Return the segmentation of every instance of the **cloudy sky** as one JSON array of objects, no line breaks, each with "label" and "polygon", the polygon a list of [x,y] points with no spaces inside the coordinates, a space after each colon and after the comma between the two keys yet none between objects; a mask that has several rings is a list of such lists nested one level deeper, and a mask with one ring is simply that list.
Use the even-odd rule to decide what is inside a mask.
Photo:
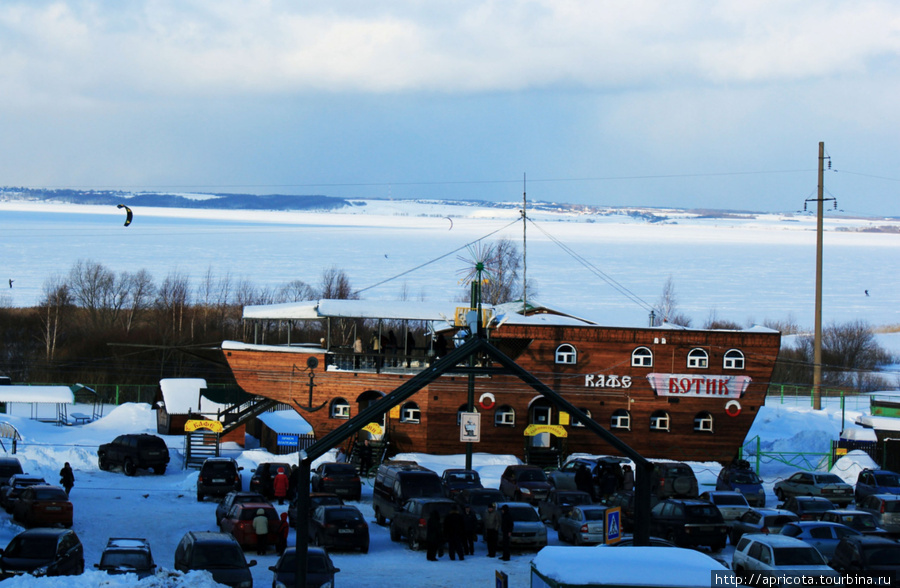
[{"label": "cloudy sky", "polygon": [[521,199],[525,176],[529,199],[608,205],[639,205],[794,211],[816,196],[819,141],[823,141],[833,169],[825,175],[825,194],[849,214],[900,215],[900,4],[894,0],[709,2],[705,1],[507,0],[271,1],[201,0],[78,1],[4,0],[0,5],[0,185],[17,186],[315,194],[354,197]]}]

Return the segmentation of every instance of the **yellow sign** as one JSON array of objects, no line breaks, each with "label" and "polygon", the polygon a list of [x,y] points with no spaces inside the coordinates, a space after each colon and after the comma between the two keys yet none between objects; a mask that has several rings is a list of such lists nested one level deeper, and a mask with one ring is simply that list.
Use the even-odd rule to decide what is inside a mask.
[{"label": "yellow sign", "polygon": [[567,432],[565,428],[559,425],[542,425],[532,424],[527,426],[524,432],[524,436],[533,436],[544,433],[548,433],[555,436],[563,438],[567,438]]},{"label": "yellow sign", "polygon": [[560,410],[559,415],[559,424],[562,425],[569,425],[570,423],[570,417],[569,413]]},{"label": "yellow sign", "polygon": [[399,405],[392,407],[389,412],[389,414],[390,418],[395,419],[399,419],[401,415],[401,409]]},{"label": "yellow sign", "polygon": [[[455,326],[460,327],[464,327],[468,326],[467,319],[467,314],[471,311],[475,311],[476,309],[468,307],[457,307],[455,310]],[[492,309],[482,308],[482,325],[487,325],[491,319],[492,313]]]},{"label": "yellow sign", "polygon": [[372,422],[368,424],[362,429],[374,435],[382,435],[383,431],[382,427],[378,423]]},{"label": "yellow sign", "polygon": [[847,454],[847,448],[836,448],[835,451],[835,455],[839,456],[843,456]]},{"label": "yellow sign", "polygon": [[222,423],[216,420],[187,420],[184,426],[185,432],[192,432],[201,429],[206,429],[216,433],[220,433],[223,431],[223,427]]}]

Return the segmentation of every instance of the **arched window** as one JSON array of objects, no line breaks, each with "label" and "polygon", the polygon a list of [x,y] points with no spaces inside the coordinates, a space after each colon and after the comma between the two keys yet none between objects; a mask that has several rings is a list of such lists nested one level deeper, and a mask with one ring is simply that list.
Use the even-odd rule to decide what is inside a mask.
[{"label": "arched window", "polygon": [[[578,419],[572,414],[571,422],[571,426],[576,427],[583,427],[586,425]],[[586,414],[586,416],[591,417],[591,413],[587,408],[583,407],[579,407],[580,410]]]},{"label": "arched window", "polygon": [[726,352],[724,358],[724,369],[744,369],[745,363],[744,354],[739,350],[733,349]]},{"label": "arched window", "polygon": [[650,418],[650,431],[669,431],[670,424],[668,412],[662,410],[658,410],[653,413]]},{"label": "arched window", "polygon": [[694,418],[694,432],[704,432],[713,433],[713,416],[708,412],[704,411],[697,414]]},{"label": "arched window", "polygon": [[496,409],[494,419],[494,425],[498,427],[511,427],[515,426],[515,411],[511,406],[505,405]]},{"label": "arched window", "polygon": [[631,365],[634,367],[653,367],[653,358],[652,351],[646,347],[639,347],[632,352],[632,361]]},{"label": "arched window", "polygon": [[706,350],[699,348],[695,348],[688,353],[687,360],[687,368],[708,368],[708,354]]},{"label": "arched window", "polygon": [[350,419],[350,405],[344,398],[336,398],[331,401],[330,412],[330,417],[336,419]]},{"label": "arched window", "polygon": [[415,402],[408,402],[401,406],[400,417],[400,421],[404,423],[419,423],[421,418],[421,412],[418,406]]},{"label": "arched window", "polygon": [[[462,404],[459,408],[457,412],[457,426],[461,425],[461,415],[465,412],[469,412],[467,404]],[[477,406],[473,406],[473,410],[470,412],[478,412]]]},{"label": "arched window", "polygon": [[575,364],[577,360],[577,352],[574,346],[570,344],[562,344],[557,347],[555,357],[555,363],[560,364]]},{"label": "arched window", "polygon": [[631,430],[631,416],[628,410],[622,409],[618,409],[612,413],[610,427],[612,429],[627,430]]}]

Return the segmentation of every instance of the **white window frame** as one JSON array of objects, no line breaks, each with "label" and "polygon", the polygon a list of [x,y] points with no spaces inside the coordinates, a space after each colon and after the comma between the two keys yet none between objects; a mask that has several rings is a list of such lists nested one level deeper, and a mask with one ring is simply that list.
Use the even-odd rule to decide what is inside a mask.
[{"label": "white window frame", "polygon": [[350,419],[350,404],[342,398],[337,398],[332,401],[330,409],[330,417],[336,419]]},{"label": "white window frame", "polygon": [[703,369],[707,369],[709,364],[709,354],[705,349],[699,348],[694,348],[688,353],[687,360],[687,368]]},{"label": "white window frame", "polygon": [[730,369],[741,370],[745,368],[745,358],[743,352],[737,349],[731,349],[725,353],[723,365],[724,369]]},{"label": "white window frame", "polygon": [[[584,423],[577,419],[576,419],[574,415],[570,415],[571,421],[571,427],[585,427]],[[583,407],[579,407],[580,410],[586,414],[589,418],[593,418],[589,410]]]},{"label": "white window frame", "polygon": [[400,416],[400,422],[416,424],[420,423],[421,417],[421,410],[415,402],[408,402],[401,407]]},{"label": "white window frame", "polygon": [[650,418],[650,431],[664,431],[668,432],[670,429],[670,417],[667,411],[655,411]]},{"label": "white window frame", "polygon": [[631,363],[632,367],[653,367],[653,352],[647,347],[639,347],[632,352]]},{"label": "white window frame", "polygon": [[[611,415],[610,429],[631,430],[631,415],[629,411],[625,409],[618,409]],[[621,411],[625,414],[615,414]]]},{"label": "white window frame", "polygon": [[714,431],[713,427],[714,421],[712,414],[706,411],[703,411],[694,416],[694,432],[712,433]]},{"label": "white window frame", "polygon": [[558,346],[555,353],[555,364],[577,364],[577,350],[572,344],[565,343]]},{"label": "white window frame", "polygon": [[494,425],[498,427],[514,427],[516,414],[514,409],[507,404],[496,409],[494,417]]}]

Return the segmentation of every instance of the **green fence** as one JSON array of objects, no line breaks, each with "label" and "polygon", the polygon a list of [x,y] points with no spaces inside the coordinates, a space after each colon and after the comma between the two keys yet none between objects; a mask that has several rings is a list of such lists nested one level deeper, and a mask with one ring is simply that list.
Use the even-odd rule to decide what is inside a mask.
[{"label": "green fence", "polygon": [[786,464],[803,471],[830,470],[833,465],[831,448],[822,452],[795,452],[773,451],[761,451],[761,439],[757,435],[743,444],[739,451],[739,458],[746,460],[751,464],[755,472],[759,475],[761,465],[773,461]]}]

